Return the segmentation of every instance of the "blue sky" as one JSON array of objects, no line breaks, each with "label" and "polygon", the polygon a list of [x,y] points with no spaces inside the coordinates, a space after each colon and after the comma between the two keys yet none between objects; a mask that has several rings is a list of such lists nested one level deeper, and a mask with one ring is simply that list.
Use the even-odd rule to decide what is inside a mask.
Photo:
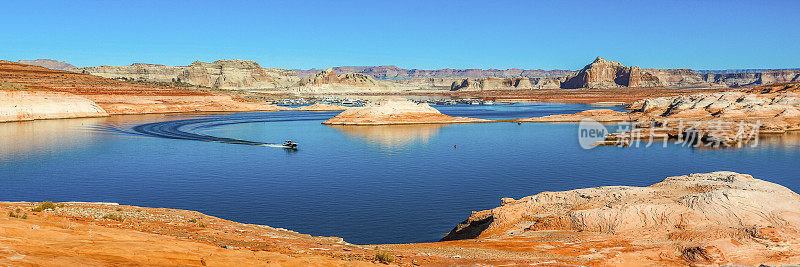
[{"label": "blue sky", "polygon": [[598,56],[642,67],[712,69],[741,68],[800,68],[800,1],[470,1],[165,1],[73,1],[6,1],[0,4],[0,59],[10,60],[48,58],[67,61],[77,66],[124,65],[139,62],[173,65],[186,65],[196,60],[207,61],[236,58],[255,60],[265,67],[304,68],[355,65],[394,65],[406,68],[474,68],[579,69]]}]

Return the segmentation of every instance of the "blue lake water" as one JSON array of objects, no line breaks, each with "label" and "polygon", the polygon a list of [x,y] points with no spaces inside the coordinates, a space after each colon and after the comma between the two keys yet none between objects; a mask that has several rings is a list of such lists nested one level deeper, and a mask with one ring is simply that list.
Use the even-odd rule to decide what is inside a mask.
[{"label": "blue lake water", "polygon": [[[497,207],[501,197],[518,198],[543,192],[609,185],[647,186],[670,176],[721,170],[742,172],[800,191],[800,137],[796,134],[762,137],[758,147],[720,150],[696,149],[675,145],[640,148],[599,147],[589,150],[581,149],[577,141],[577,124],[567,123],[545,124],[486,123],[445,125],[365,126],[333,127],[319,124],[337,112],[280,112],[150,115],[8,123],[0,123],[0,201],[92,201],[195,210],[211,215],[240,222],[282,227],[313,235],[338,236],[356,244],[436,241],[473,211]],[[577,104],[517,104],[485,106],[437,106],[444,114],[494,119],[517,118],[576,112],[594,107]],[[179,130],[202,135],[277,144],[289,138],[300,143],[300,150],[294,151],[269,147],[151,137],[112,131],[109,127],[126,130],[140,124],[190,119]]]}]

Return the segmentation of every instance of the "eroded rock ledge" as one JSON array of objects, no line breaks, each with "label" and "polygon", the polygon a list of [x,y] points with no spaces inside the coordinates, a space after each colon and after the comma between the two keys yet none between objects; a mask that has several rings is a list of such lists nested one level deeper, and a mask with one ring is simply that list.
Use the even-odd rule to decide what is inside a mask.
[{"label": "eroded rock ledge", "polygon": [[92,101],[88,99],[68,93],[58,92],[30,91],[4,91],[0,90],[0,122],[19,121],[25,121],[43,119],[56,119],[86,117],[100,117],[109,115],[105,110]]},{"label": "eroded rock ledge", "polygon": [[[578,253],[591,247],[594,251],[592,258],[606,264],[623,263],[632,264],[682,262],[718,264],[736,264],[757,265],[763,263],[797,263],[800,259],[800,195],[780,185],[753,178],[749,175],[732,172],[722,171],[670,177],[648,187],[614,186],[581,189],[559,192],[544,192],[517,200],[504,198],[499,208],[475,212],[465,221],[456,226],[443,240],[480,239],[493,241],[526,238],[527,242],[548,242],[551,251],[572,250]],[[554,232],[571,233],[584,237],[576,241],[562,243],[552,242]],[[608,242],[613,240],[618,249],[602,247]],[[536,240],[547,232],[552,240]]]},{"label": "eroded rock ledge", "polygon": [[609,110],[590,110],[574,114],[556,115],[534,118],[519,119],[518,122],[578,122],[584,119],[592,119],[602,122],[631,122],[636,129],[628,132],[614,133],[608,136],[606,140],[627,146],[632,140],[647,140],[651,137],[662,138],[692,139],[708,144],[742,145],[743,141],[754,138],[756,134],[776,134],[800,130],[800,82],[769,85],[714,93],[704,93],[643,99],[630,104],[626,113]]}]

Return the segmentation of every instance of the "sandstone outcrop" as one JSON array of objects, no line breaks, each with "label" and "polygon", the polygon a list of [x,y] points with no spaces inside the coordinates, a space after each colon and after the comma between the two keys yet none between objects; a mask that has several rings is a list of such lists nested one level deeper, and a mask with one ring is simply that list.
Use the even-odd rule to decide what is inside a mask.
[{"label": "sandstone outcrop", "polygon": [[795,82],[791,83],[784,83],[769,85],[761,86],[750,88],[743,90],[748,93],[758,93],[765,94],[785,92],[800,92],[800,82]]},{"label": "sandstone outcrop", "polygon": [[107,112],[92,101],[88,99],[67,93],[57,92],[31,91],[0,91],[0,122],[37,120],[40,119],[53,119],[108,116]]},{"label": "sandstone outcrop", "polygon": [[595,61],[569,77],[560,87],[569,89],[578,88],[603,88],[626,87],[701,87],[720,86],[735,87],[761,85],[800,81],[800,70],[773,70],[739,73],[698,73],[689,69],[641,69],[637,67],[625,67],[618,62],[606,60],[598,57]]},{"label": "sandstone outcrop", "polygon": [[384,85],[367,75],[357,73],[345,73],[338,76],[333,69],[329,68],[314,75],[300,80],[297,84],[299,86],[322,86],[336,84],[357,87],[379,87]]},{"label": "sandstone outcrop", "polygon": [[710,143],[717,147],[724,145],[741,145],[745,141],[750,141],[760,133],[784,133],[788,131],[800,130],[800,117],[796,116],[800,111],[800,83],[785,83],[714,93],[704,93],[651,98],[639,100],[628,106],[629,112],[616,114],[603,110],[585,111],[577,114],[555,115],[538,118],[519,119],[520,122],[577,122],[589,117],[601,121],[628,121],[634,123],[637,129],[629,132],[613,133],[608,136],[609,141],[617,141],[630,142],[636,135],[646,139],[655,135],[684,140],[688,138],[703,143]]},{"label": "sandstone outcrop", "polygon": [[347,109],[350,107],[343,106],[324,104],[320,103],[316,103],[311,105],[298,107],[297,107],[292,110],[299,111],[342,111]]},{"label": "sandstone outcrop", "polygon": [[634,103],[629,107],[633,113],[639,113],[643,115],[668,118],[674,117],[689,118],[701,118],[709,116],[735,118],[745,117],[751,119],[773,120],[780,113],[800,109],[800,92],[794,91],[800,88],[800,83],[790,83],[751,88],[743,90],[718,93],[697,94],[689,95],[644,99]]},{"label": "sandstone outcrop", "polygon": [[[632,264],[680,263],[687,264],[733,264],[756,265],[764,263],[787,263],[800,261],[800,195],[780,185],[753,178],[749,175],[730,172],[713,172],[670,177],[649,187],[611,186],[556,192],[545,192],[516,200],[504,197],[499,208],[475,212],[441,240],[479,239],[493,242],[504,239],[512,243],[529,242],[531,249],[542,242],[548,242],[549,251],[559,254],[561,250],[580,251],[592,247],[594,251],[592,256],[584,259],[612,265],[621,263]],[[573,235],[586,237],[567,243],[549,242],[559,235]],[[549,239],[536,239],[543,234],[550,235]]]},{"label": "sandstone outcrop", "polygon": [[646,71],[644,71],[637,67],[627,67],[616,61],[612,61],[597,57],[594,62],[586,66],[578,72],[568,77],[561,87],[566,89],[585,88],[603,88],[626,87],[656,87],[662,85],[657,77]]},{"label": "sandstone outcrop", "polygon": [[196,61],[188,66],[178,77],[185,82],[201,86],[223,89],[255,89],[278,88],[287,86],[297,81],[297,77],[292,71],[279,69],[267,68],[263,68],[257,63],[253,61],[241,60],[218,60],[211,63]]},{"label": "sandstone outcrop", "polygon": [[696,73],[690,69],[643,69],[642,71],[648,72],[656,77],[663,86],[686,86],[709,85],[705,80],[702,75]]},{"label": "sandstone outcrop", "polygon": [[479,81],[474,79],[466,78],[468,79],[464,79],[459,82],[457,81],[452,83],[450,89],[452,91],[457,91],[462,90],[460,91],[475,90],[481,90],[481,85]]},{"label": "sandstone outcrop", "polygon": [[703,80],[708,83],[717,84],[722,84],[728,86],[735,87],[757,85],[764,85],[774,83],[778,83],[795,82],[800,81],[800,70],[768,70],[770,71],[765,71],[750,73],[725,73],[717,74],[711,73],[702,75]]},{"label": "sandstone outcrop", "polygon": [[336,116],[322,123],[324,124],[335,125],[377,125],[400,124],[447,123],[455,123],[484,122],[488,120],[460,117],[453,117],[443,114],[434,108],[424,103],[418,104],[402,99],[391,99],[370,103],[362,107],[349,108]]},{"label": "sandstone outcrop", "polygon": [[516,89],[520,90],[529,89],[555,89],[559,88],[563,78],[528,78],[524,77],[504,78],[487,77],[480,79],[468,78],[453,82],[450,87],[450,91],[463,91],[486,90],[512,90]]},{"label": "sandstone outcrop", "polygon": [[346,73],[337,75],[333,68],[329,68],[313,75],[302,79],[293,86],[292,90],[302,93],[345,93],[349,92],[353,93],[364,92],[397,91],[402,90],[401,85],[399,84],[376,80],[370,76],[359,73]]},{"label": "sandstone outcrop", "polygon": [[69,70],[77,67],[65,62],[49,59],[37,59],[35,60],[19,60],[18,63],[29,65],[39,66],[51,69],[60,70]]},{"label": "sandstone outcrop", "polygon": [[539,117],[519,119],[515,121],[522,122],[578,122],[584,119],[592,119],[601,122],[611,122],[630,121],[633,117],[625,112],[616,111],[608,109],[597,109],[593,110],[588,110],[573,114],[553,115]]},{"label": "sandstone outcrop", "polygon": [[107,66],[75,68],[71,71],[114,79],[134,80],[156,82],[182,82],[202,87],[233,90],[248,89],[267,89],[287,87],[295,83],[299,79],[293,71],[280,69],[262,68],[258,63],[251,61],[234,59],[236,60],[219,60],[209,63],[197,61],[187,66],[171,66],[137,63],[127,66]]}]

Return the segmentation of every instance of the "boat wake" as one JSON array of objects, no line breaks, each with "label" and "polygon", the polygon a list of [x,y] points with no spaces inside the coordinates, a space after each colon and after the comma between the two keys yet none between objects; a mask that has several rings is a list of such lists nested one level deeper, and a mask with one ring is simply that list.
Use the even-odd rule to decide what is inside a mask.
[{"label": "boat wake", "polygon": [[232,138],[215,136],[201,133],[202,130],[227,125],[246,123],[260,123],[284,121],[312,120],[317,118],[309,118],[305,119],[301,118],[283,119],[278,118],[268,119],[261,117],[234,117],[226,116],[224,117],[210,117],[194,119],[185,119],[155,122],[136,125],[132,127],[127,127],[111,124],[105,124],[92,127],[96,130],[100,131],[161,138],[187,140],[222,143],[259,146],[282,148],[290,148],[283,144],[254,141]]}]

